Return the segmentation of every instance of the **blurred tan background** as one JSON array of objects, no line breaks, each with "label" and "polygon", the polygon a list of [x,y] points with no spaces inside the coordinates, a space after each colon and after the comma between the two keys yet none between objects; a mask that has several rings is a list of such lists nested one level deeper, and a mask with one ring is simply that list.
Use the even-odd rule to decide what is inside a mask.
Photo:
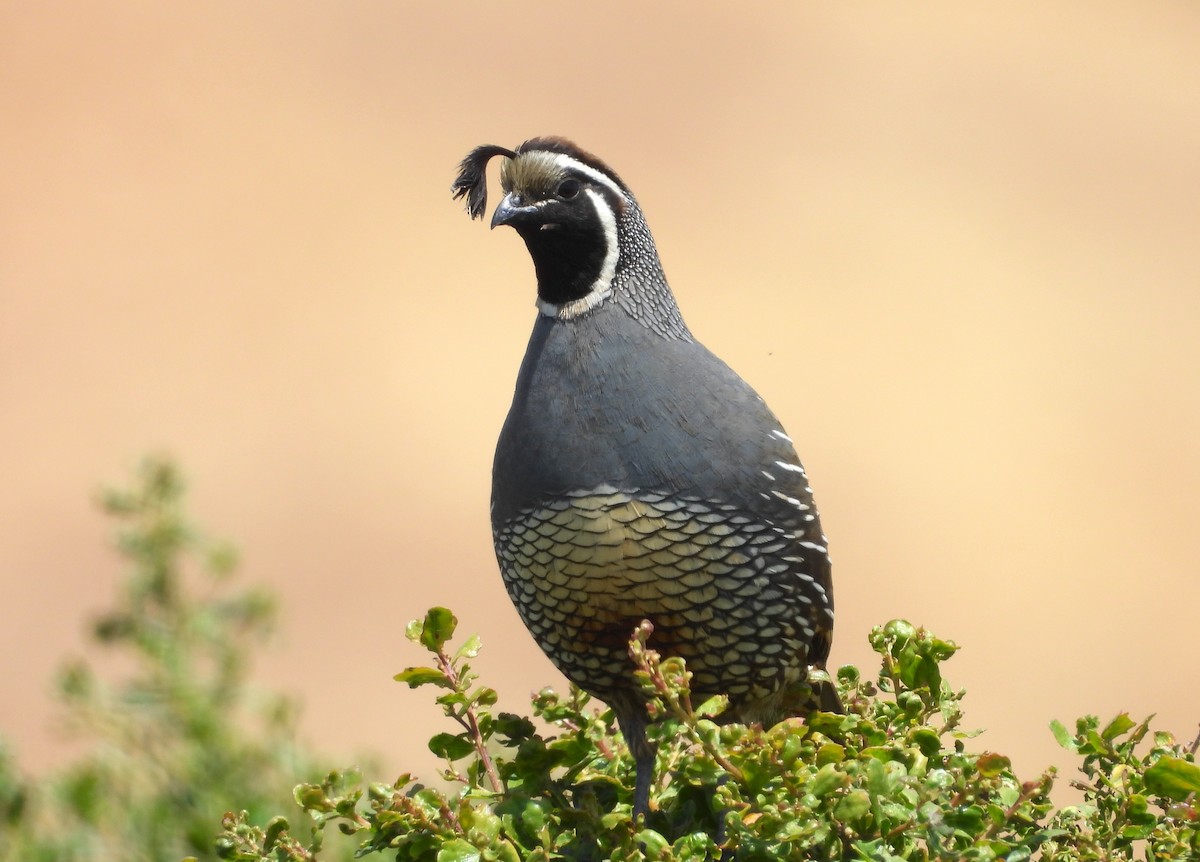
[{"label": "blurred tan background", "polygon": [[1012,754],[1024,775],[1064,760],[1046,728],[1049,719],[1130,709],[1190,738],[1200,714],[1196,690],[1200,448],[1200,6],[1185,3],[925,4],[642,3],[569,5],[241,2],[5,3],[0,10],[0,729],[32,772],[63,762],[49,691],[54,667],[84,648],[84,621],[107,604],[120,572],[89,496],[152,451],[174,452],[190,477],[197,518],[244,550],[243,577],[269,584],[283,597],[283,631],[256,674],[264,684],[302,693],[305,738],[340,757],[378,749],[389,772],[435,768],[421,741],[444,724],[425,696],[389,679],[421,656],[402,639],[403,622],[446,603],[486,642],[478,667],[502,692],[501,708],[522,709],[527,691],[558,680],[507,602],[492,556],[487,513],[491,453],[534,314],[532,269],[518,237],[470,222],[448,193],[457,161],[473,146],[564,133],[607,159],[639,194],[691,328],[760,390],[794,436],[814,483],[832,544],[839,614],[835,662],[869,662],[868,628],[902,615],[964,645],[947,676],[969,690],[967,724],[989,728],[978,745]]}]

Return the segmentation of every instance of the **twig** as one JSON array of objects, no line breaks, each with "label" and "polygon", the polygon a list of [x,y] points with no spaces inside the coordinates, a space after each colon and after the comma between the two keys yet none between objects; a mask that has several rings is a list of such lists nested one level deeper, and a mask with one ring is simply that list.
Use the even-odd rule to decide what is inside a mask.
[{"label": "twig", "polygon": [[[504,791],[504,787],[493,762],[480,729],[474,704],[467,704],[462,715],[454,714],[455,718],[469,733],[477,753],[484,767],[494,791],[499,793]],[[461,682],[450,657],[441,647],[436,652],[439,668],[457,692],[461,688]]]}]

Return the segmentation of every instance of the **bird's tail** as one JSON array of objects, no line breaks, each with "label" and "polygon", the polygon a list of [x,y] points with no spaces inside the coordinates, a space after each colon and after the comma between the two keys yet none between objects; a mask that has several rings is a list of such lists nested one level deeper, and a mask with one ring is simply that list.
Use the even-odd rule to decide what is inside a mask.
[{"label": "bird's tail", "polygon": [[816,708],[825,712],[843,714],[845,710],[833,681],[829,680],[820,682],[813,686],[813,698]]}]

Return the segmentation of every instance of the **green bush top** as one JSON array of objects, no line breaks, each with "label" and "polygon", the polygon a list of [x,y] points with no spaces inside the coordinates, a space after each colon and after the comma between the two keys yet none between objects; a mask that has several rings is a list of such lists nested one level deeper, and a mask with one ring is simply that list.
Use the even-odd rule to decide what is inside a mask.
[{"label": "green bush top", "polygon": [[519,860],[1072,860],[1200,860],[1200,775],[1195,749],[1123,713],[1105,724],[1091,716],[1050,728],[1060,743],[1080,758],[1082,804],[1056,808],[1048,797],[1055,771],[1021,782],[1006,756],[975,748],[976,734],[961,728],[963,693],[945,683],[941,669],[958,647],[900,619],[874,629],[869,637],[880,667],[870,679],[853,666],[838,670],[835,681],[847,712],[790,719],[770,728],[720,723],[722,698],[693,705],[685,663],[647,649],[648,626],[630,640],[631,667],[649,702],[658,757],[648,817],[632,818],[633,764],[609,713],[577,690],[537,693],[529,717],[494,711],[497,692],[479,684],[469,665],[481,648],[478,637],[455,640],[457,619],[439,607],[407,626],[407,637],[429,656],[427,664],[403,670],[396,679],[431,693],[449,721],[427,744],[444,762],[445,790],[423,785],[407,774],[392,782],[368,782],[295,744],[295,709],[287,698],[250,690],[248,662],[271,621],[273,601],[260,591],[234,589],[232,552],[194,527],[182,512],[183,485],[170,462],[150,461],[132,489],[105,495],[105,510],[120,523],[118,547],[130,570],[113,608],[93,627],[95,642],[124,652],[130,678],[107,684],[83,660],[70,665],[59,680],[67,721],[94,743],[79,761],[40,783],[21,779],[7,750],[0,744],[0,861],[91,862],[221,858],[249,862],[330,862],[365,856],[434,862],[515,862]]},{"label": "green bush top", "polygon": [[[493,711],[496,691],[477,684],[469,663],[481,649],[477,637],[452,645],[457,620],[449,610],[436,608],[407,627],[407,637],[431,653],[431,665],[408,668],[395,677],[411,687],[428,687],[457,730],[434,735],[428,747],[443,759],[449,792],[422,785],[406,774],[394,783],[363,786],[340,772],[296,789],[296,798],[319,828],[331,823],[362,840],[360,853],[434,862],[516,862],[520,860],[843,860],[1101,860],[1129,858],[1140,845],[1147,859],[1184,859],[1200,857],[1195,750],[1122,714],[1103,726],[1093,716],[1078,720],[1073,733],[1055,722],[1053,731],[1064,746],[1081,755],[1085,804],[1055,809],[1048,797],[1055,771],[1021,782],[1001,753],[967,750],[974,733],[960,729],[962,696],[943,681],[940,667],[958,647],[900,619],[872,630],[869,643],[881,659],[878,676],[868,681],[855,667],[842,667],[836,679],[846,712],[790,719],[770,728],[715,723],[725,704],[718,698],[692,706],[685,663],[647,649],[648,625],[640,628],[629,645],[637,679],[649,701],[658,756],[650,813],[643,822],[631,816],[633,765],[609,711],[595,708],[577,688],[563,696],[545,689],[532,700],[534,718]],[[247,861],[316,859],[280,818],[261,829],[231,814],[221,839],[222,858]]]}]

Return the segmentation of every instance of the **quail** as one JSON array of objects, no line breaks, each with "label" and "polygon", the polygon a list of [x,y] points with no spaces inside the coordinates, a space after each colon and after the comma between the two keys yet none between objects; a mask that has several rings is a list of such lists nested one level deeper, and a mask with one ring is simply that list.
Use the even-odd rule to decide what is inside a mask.
[{"label": "quail", "polygon": [[693,337],[681,315],[641,209],[629,188],[607,164],[563,137],[539,137],[511,149],[492,145],[477,147],[463,160],[452,190],[475,219],[486,210],[486,165],[500,155],[503,195],[490,224],[512,226],[528,247],[536,274],[538,312],[494,456],[491,510],[495,550],[508,594],[536,642],[570,681],[611,706],[636,763],[634,813],[646,814],[656,752],[646,738],[647,714],[628,653],[628,638],[643,619],[653,623],[652,648],[686,660],[694,696],[727,695],[727,719],[768,723],[809,708],[841,709],[828,683],[797,705],[810,667],[823,668],[830,650],[833,619],[830,560],[811,489],[790,437],[756,391]]}]

